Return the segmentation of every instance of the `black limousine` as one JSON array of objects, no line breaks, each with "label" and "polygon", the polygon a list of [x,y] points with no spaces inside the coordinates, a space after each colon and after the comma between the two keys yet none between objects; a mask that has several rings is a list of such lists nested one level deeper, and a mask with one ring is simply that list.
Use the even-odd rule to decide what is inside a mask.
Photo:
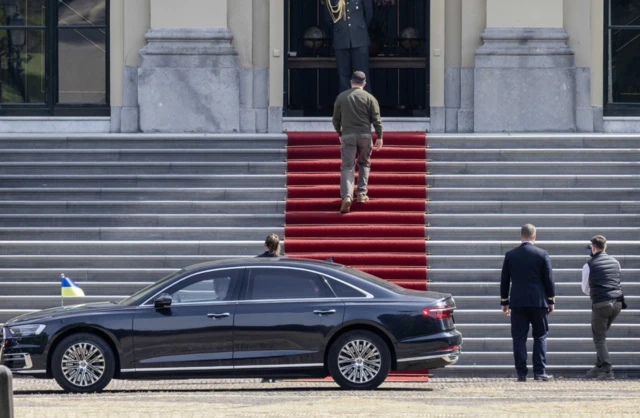
[{"label": "black limousine", "polygon": [[332,377],[343,389],[376,389],[392,371],[430,370],[456,363],[463,339],[455,327],[453,315],[455,304],[451,295],[405,289],[365,273],[335,263],[306,260],[256,258],[221,261],[195,265],[176,272],[121,301],[52,308],[14,318],[3,326],[1,361],[15,373],[53,379],[66,391],[78,393],[101,391],[113,379],[239,378],[275,378]]}]

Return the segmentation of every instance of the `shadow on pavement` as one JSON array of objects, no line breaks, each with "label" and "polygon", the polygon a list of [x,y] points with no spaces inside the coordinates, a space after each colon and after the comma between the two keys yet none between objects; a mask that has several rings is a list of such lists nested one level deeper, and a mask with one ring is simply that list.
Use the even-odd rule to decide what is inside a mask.
[{"label": "shadow on pavement", "polygon": [[[125,389],[105,390],[101,394],[147,393],[235,393],[264,392],[330,392],[334,391],[347,392],[336,387],[326,388],[328,387],[304,387],[300,388],[290,387],[285,388],[267,388],[263,389],[249,388],[235,388],[213,389],[169,389],[167,390],[159,388],[147,389],[133,389],[129,390]],[[67,394],[61,390],[15,390],[13,396],[28,395],[46,395],[53,394],[58,395]],[[430,392],[435,390],[432,388],[416,388],[396,387],[394,388],[378,388],[373,392]]]}]

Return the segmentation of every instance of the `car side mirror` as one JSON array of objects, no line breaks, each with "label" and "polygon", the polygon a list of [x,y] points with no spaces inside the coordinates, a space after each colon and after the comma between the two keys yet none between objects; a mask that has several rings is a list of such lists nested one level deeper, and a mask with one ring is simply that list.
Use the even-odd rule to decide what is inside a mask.
[{"label": "car side mirror", "polygon": [[172,296],[166,293],[164,293],[160,295],[154,300],[154,304],[155,308],[160,309],[168,307],[172,304]]}]

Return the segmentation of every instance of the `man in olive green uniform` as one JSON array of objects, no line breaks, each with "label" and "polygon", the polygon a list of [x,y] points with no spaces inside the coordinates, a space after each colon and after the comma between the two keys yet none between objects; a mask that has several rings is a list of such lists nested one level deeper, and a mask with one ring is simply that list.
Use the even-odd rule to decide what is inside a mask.
[{"label": "man in olive green uniform", "polygon": [[341,169],[341,185],[340,189],[342,201],[340,213],[349,213],[353,199],[356,152],[358,156],[358,178],[357,199],[360,204],[368,201],[367,190],[368,179],[370,170],[370,159],[373,148],[371,130],[372,124],[378,137],[374,147],[379,151],[383,145],[383,129],[378,101],[370,94],[364,90],[366,83],[366,75],[360,71],[355,71],[351,78],[351,89],[342,92],[337,98],[334,106],[333,125],[340,138],[342,162]]}]

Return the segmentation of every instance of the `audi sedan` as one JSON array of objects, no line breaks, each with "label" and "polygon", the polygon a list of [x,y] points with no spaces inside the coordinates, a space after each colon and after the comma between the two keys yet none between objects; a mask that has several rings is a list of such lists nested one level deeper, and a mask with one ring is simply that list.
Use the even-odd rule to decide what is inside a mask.
[{"label": "audi sedan", "polygon": [[17,317],[4,325],[0,350],[1,361],[15,373],[53,379],[67,392],[82,393],[101,391],[113,379],[240,378],[322,378],[330,376],[343,388],[361,390],[376,389],[392,371],[432,370],[456,363],[463,339],[455,327],[453,315],[455,304],[452,295],[405,289],[365,273],[335,263],[306,260],[256,258],[221,261],[195,265],[176,272],[124,300],[53,308]]}]

